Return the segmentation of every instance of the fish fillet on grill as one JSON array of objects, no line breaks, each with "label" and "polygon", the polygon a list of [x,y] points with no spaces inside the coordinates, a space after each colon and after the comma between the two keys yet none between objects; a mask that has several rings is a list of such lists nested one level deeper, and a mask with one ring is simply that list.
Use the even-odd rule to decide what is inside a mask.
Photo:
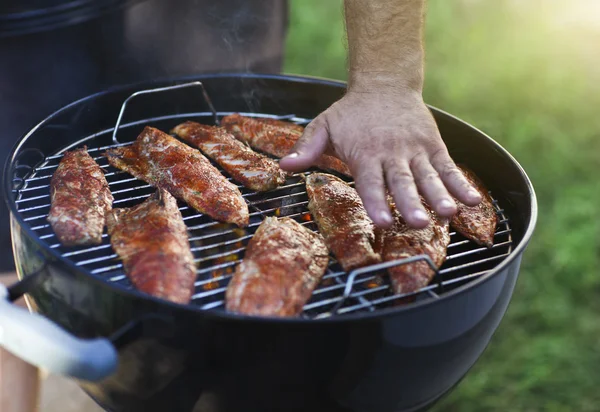
[{"label": "fish fillet on grill", "polygon": [[369,217],[356,190],[341,179],[329,174],[321,173],[312,173],[306,179],[306,187],[309,200],[308,207],[329,249],[337,259],[345,271],[381,262],[381,255],[373,250],[375,242],[375,225]]},{"label": "fish fillet on grill", "polygon": [[87,152],[87,146],[64,154],[56,170],[51,179],[50,188],[50,211],[47,219],[60,242],[65,246],[97,245],[101,243],[107,213],[111,210],[113,199],[103,171]]},{"label": "fish fillet on grill", "polygon": [[304,129],[304,127],[300,125],[290,122],[282,120],[270,118],[255,118],[258,120],[264,123],[275,126],[289,129],[291,131],[297,132],[301,134],[303,133]]},{"label": "fish fillet on grill", "polygon": [[494,239],[498,218],[490,195],[487,189],[479,178],[470,170],[463,166],[459,166],[459,168],[468,181],[475,187],[482,197],[482,201],[479,205],[472,207],[466,206],[457,200],[457,212],[453,217],[450,223],[453,228],[459,233],[478,244],[490,248],[493,246]]},{"label": "fish fillet on grill", "polygon": [[322,278],[327,268],[329,258],[327,248],[321,235],[311,231],[290,218],[266,217],[248,244],[243,261],[238,265],[226,291],[226,307],[228,311],[251,315],[286,317],[296,316],[301,313],[304,305],[310,299],[312,292]]},{"label": "fish fillet on grill", "polygon": [[[246,143],[257,150],[261,151],[280,158],[285,156],[291,151],[295,144],[302,135],[301,131],[295,130],[293,126],[284,126],[276,124],[259,119],[242,116],[238,114],[234,114],[223,117],[221,124],[224,127],[238,139]],[[316,167],[328,170],[333,170],[345,175],[351,176],[349,169],[342,161],[332,156],[326,155],[322,155],[315,164]]]},{"label": "fish fillet on grill", "polygon": [[286,178],[286,173],[281,169],[276,161],[266,156],[255,152],[228,132],[224,128],[201,124],[189,121],[176,126],[173,130],[183,140],[198,148],[207,156],[216,162],[237,181],[241,183],[247,188],[257,191],[266,191],[271,190],[284,183]]},{"label": "fish fillet on grill", "polygon": [[112,166],[127,172],[153,186],[165,189],[174,196],[186,202],[190,207],[215,219],[222,222],[233,223],[241,227],[249,225],[249,214],[248,207],[237,186],[227,180],[210,162],[201,152],[188,146],[160,130],[146,126],[133,145],[115,148],[107,150],[105,155]]},{"label": "fish fillet on grill", "polygon": [[[423,202],[425,208],[430,215],[430,222],[428,226],[422,229],[417,229],[409,227],[390,198],[390,203],[394,222],[391,228],[381,231],[382,241],[382,257],[385,262],[416,256],[422,254],[426,254],[430,257],[437,269],[444,263],[447,253],[447,248],[450,242],[449,227],[448,220],[440,218]],[[424,261],[419,261],[412,263],[404,264],[387,269],[394,293],[399,294],[414,292],[428,285],[435,275],[435,271]]]},{"label": "fish fillet on grill", "polygon": [[196,270],[188,239],[187,229],[177,205],[176,199],[164,189],[159,189],[142,203],[130,208],[115,208],[107,219],[108,230],[112,247],[123,262],[125,272],[135,288],[151,295],[177,303],[185,304],[189,302],[193,293],[196,276]]}]

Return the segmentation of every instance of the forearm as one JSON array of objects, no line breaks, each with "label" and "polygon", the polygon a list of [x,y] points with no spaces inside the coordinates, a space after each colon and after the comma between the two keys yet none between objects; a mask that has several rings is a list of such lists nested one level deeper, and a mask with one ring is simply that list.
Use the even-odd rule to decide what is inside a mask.
[{"label": "forearm", "polygon": [[393,92],[422,91],[424,72],[423,27],[425,0],[345,0],[345,13],[349,52],[349,73],[348,84],[349,90],[368,92],[381,87]]}]

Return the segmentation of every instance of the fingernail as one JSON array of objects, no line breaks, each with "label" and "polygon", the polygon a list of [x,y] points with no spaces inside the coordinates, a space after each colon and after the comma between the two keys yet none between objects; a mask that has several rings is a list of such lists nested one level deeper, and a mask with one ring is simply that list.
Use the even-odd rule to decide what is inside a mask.
[{"label": "fingernail", "polygon": [[453,209],[455,206],[455,204],[451,201],[447,199],[444,199],[439,202],[439,208],[442,209],[446,210]]},{"label": "fingernail", "polygon": [[380,219],[381,219],[383,223],[390,225],[393,221],[391,214],[390,215],[389,211],[382,211],[379,213]]},{"label": "fingernail", "polygon": [[473,190],[469,190],[468,192],[468,196],[475,201],[475,200],[479,200],[481,199],[481,195],[477,191]]},{"label": "fingernail", "polygon": [[293,152],[291,153],[284,157],[286,158],[296,158],[300,155],[296,152]]},{"label": "fingernail", "polygon": [[429,220],[429,216],[423,211],[419,209],[418,209],[413,212],[413,218],[418,221],[423,222],[428,222]]}]

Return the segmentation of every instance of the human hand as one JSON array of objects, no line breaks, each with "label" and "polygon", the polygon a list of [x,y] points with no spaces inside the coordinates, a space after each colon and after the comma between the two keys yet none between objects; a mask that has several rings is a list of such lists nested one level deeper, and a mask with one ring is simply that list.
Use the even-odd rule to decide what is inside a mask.
[{"label": "human hand", "polygon": [[450,217],[456,213],[457,208],[452,196],[466,205],[475,207],[481,200],[481,196],[466,180],[449,155],[432,116],[418,91],[390,92],[385,90],[362,92],[349,90],[347,94],[314,119],[307,127],[291,153],[279,161],[283,170],[300,171],[309,168],[322,153],[327,152],[337,156],[349,166],[355,181],[355,186],[369,215],[375,224],[381,227],[389,227],[393,221],[386,198],[386,183],[398,209],[409,226],[419,228],[427,226],[429,218],[420,200],[419,193],[439,216]]}]

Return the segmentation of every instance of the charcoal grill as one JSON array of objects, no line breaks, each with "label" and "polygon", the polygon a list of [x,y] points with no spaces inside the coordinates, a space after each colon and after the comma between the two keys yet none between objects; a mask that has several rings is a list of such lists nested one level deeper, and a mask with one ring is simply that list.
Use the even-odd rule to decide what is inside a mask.
[{"label": "charcoal grill", "polygon": [[[499,219],[492,249],[481,247],[452,231],[447,258],[430,285],[410,294],[392,295],[385,268],[421,259],[432,262],[425,256],[385,263],[345,273],[332,256],[326,274],[298,319],[253,318],[224,311],[224,293],[236,265],[243,259],[244,249],[265,216],[289,216],[312,230],[317,230],[308,210],[304,176],[312,171],[291,175],[282,186],[263,194],[238,186],[250,208],[250,225],[243,229],[217,222],[180,202],[180,209],[189,231],[190,243],[198,269],[194,295],[189,306],[175,305],[137,292],[130,284],[106,234],[100,246],[68,248],[59,243],[48,222],[50,179],[64,152],[83,145],[104,170],[117,208],[139,204],[155,190],[150,185],[114,168],[101,155],[106,149],[131,144],[146,124],[167,131],[185,119],[213,125],[230,113],[282,119],[304,125],[343,93],[343,84],[324,80],[278,76],[220,75],[130,87],[104,93],[76,102],[47,119],[21,140],[6,168],[5,184],[12,213],[13,241],[21,282],[8,290],[11,299],[29,292],[32,307],[80,338],[100,337],[106,359],[85,359],[84,354],[67,366],[45,361],[39,362],[82,380],[82,386],[105,407],[112,410],[159,410],[167,405],[172,410],[233,410],[244,405],[267,411],[276,406],[288,410],[399,410],[419,408],[431,404],[454,385],[479,356],[504,313],[516,278],[521,255],[531,233],[536,214],[534,193],[524,172],[505,150],[475,129],[446,114],[432,109],[452,157],[474,169],[489,187]],[[146,364],[147,377],[132,372],[132,365],[140,366],[140,359],[153,363],[163,356],[176,364],[177,354],[190,361],[190,367],[168,364],[179,372],[163,373]],[[387,377],[390,382],[373,386],[392,371],[377,359],[388,352],[390,365],[414,367],[413,373],[399,372]],[[112,369],[107,341],[119,351],[120,365],[116,372]],[[324,360],[313,372],[299,361]],[[231,381],[224,371],[244,380],[251,390]],[[392,388],[391,382],[402,383],[412,391]],[[285,364],[296,376],[282,376]],[[285,355],[284,348],[300,351],[295,355]],[[28,354],[31,360],[39,361],[36,354]],[[236,341],[248,343],[248,347],[236,345]],[[446,357],[455,351],[454,362]]]}]

